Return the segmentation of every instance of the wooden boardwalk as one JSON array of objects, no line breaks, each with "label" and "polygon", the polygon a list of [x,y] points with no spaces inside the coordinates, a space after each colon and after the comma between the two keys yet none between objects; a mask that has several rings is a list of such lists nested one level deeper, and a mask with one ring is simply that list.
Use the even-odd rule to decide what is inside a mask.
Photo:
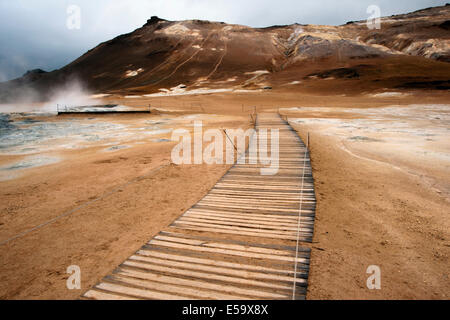
[{"label": "wooden boardwalk", "polygon": [[[82,296],[88,299],[170,299],[183,300],[198,299],[243,300],[256,299],[305,299],[309,266],[310,249],[301,246],[301,242],[312,242],[315,207],[315,195],[309,155],[304,144],[293,129],[276,114],[260,114],[257,118],[256,128],[279,129],[279,172],[272,176],[260,175],[261,164],[235,164],[205,197],[167,228],[163,230],[100,282]],[[248,151],[244,156],[249,159]]]}]

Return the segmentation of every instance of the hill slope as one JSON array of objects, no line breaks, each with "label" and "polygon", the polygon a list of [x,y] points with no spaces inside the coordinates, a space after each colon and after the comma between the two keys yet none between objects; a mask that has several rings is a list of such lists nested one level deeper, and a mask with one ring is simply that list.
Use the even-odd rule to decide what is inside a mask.
[{"label": "hill slope", "polygon": [[264,28],[254,28],[238,25],[196,20],[174,22],[153,17],[142,27],[132,32],[102,43],[65,67],[48,73],[38,70],[31,71],[21,78],[0,84],[0,101],[15,101],[30,92],[37,93],[35,99],[46,99],[52,90],[60,84],[75,78],[81,80],[92,91],[125,94],[148,94],[168,91],[176,87],[188,90],[221,88],[248,89],[275,87],[297,84],[302,81],[315,81],[323,79],[359,79],[362,91],[385,87],[448,89],[450,69],[450,6],[446,5],[382,19],[381,29],[369,30],[364,22],[351,22],[342,26],[289,25]]}]

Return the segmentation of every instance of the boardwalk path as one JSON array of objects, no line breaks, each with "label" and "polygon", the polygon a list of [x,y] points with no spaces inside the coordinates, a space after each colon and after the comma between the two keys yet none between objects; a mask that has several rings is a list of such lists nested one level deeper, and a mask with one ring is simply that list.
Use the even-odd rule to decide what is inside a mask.
[{"label": "boardwalk path", "polygon": [[315,207],[314,189],[309,158],[304,144],[293,129],[276,114],[262,114],[258,116],[257,128],[279,129],[280,141],[280,167],[277,175],[264,177],[260,173],[261,165],[235,164],[205,197],[168,227],[157,235],[98,284],[84,294],[83,298],[98,299],[210,299],[234,300],[239,299],[305,299],[309,265],[310,249],[301,246],[301,242],[310,242],[312,238]]}]

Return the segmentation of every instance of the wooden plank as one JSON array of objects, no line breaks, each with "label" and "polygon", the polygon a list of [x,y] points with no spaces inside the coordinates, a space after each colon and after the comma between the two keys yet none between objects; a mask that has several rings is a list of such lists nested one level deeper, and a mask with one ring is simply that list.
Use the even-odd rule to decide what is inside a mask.
[{"label": "wooden plank", "polygon": [[109,292],[122,294],[136,297],[145,299],[168,300],[192,300],[192,298],[187,296],[170,294],[164,293],[157,291],[146,289],[142,289],[129,287],[117,284],[107,283],[108,282],[103,282],[95,286],[95,288],[101,289]]},{"label": "wooden plank", "polygon": [[[210,216],[227,217],[249,218],[257,220],[270,221],[282,221],[289,222],[298,221],[298,216],[273,215],[269,214],[260,214],[242,213],[238,213],[227,211],[215,211],[199,209],[191,208],[186,214],[193,214]],[[301,218],[310,221],[314,222],[314,218],[301,216]]]},{"label": "wooden plank", "polygon": [[[237,263],[230,262],[226,261],[216,260],[204,258],[199,258],[182,255],[168,254],[163,252],[146,250],[140,250],[135,255],[140,255],[159,258],[169,260],[181,261],[195,263],[200,264],[204,264],[218,266],[222,266],[232,268],[239,270],[248,270],[268,272],[286,274],[293,275],[293,270],[279,269],[253,265]],[[298,271],[297,273],[300,275],[305,274],[304,272]]]},{"label": "wooden plank", "polygon": [[278,190],[274,191],[270,190],[246,190],[244,194],[242,190],[229,189],[213,187],[210,194],[222,194],[237,195],[250,196],[257,195],[266,196],[293,197],[298,197],[302,194],[309,194],[314,195],[314,190],[309,188],[305,188],[294,191],[282,191]]},{"label": "wooden plank", "polygon": [[[241,231],[222,229],[219,230],[215,228],[209,227],[199,227],[187,225],[180,225],[176,222],[173,226],[177,228],[188,230],[198,231],[202,231],[214,233],[221,233],[238,235],[242,236],[261,237],[269,239],[274,239],[293,240],[293,241],[297,240],[297,236],[288,235],[282,234],[270,234],[270,235],[262,233],[255,232]],[[300,241],[311,241],[312,234],[307,234],[305,237],[301,232]]]},{"label": "wooden plank", "polygon": [[[298,208],[292,207],[280,207],[256,206],[247,206],[243,204],[227,204],[223,203],[217,204],[213,202],[208,202],[200,202],[195,205],[195,209],[201,209],[213,211],[224,211],[242,213],[249,213],[262,214],[260,213],[274,214],[290,216],[298,216]],[[302,211],[307,210],[311,210],[315,207],[306,207],[306,204],[304,210],[302,207]]]},{"label": "wooden plank", "polygon": [[265,210],[269,210],[275,212],[295,212],[295,208],[294,210],[290,209],[282,209],[274,207],[266,207],[264,208],[252,206],[237,206],[221,204],[216,204],[212,202],[201,202],[200,200],[199,205],[204,205],[209,207],[226,208],[245,209]]},{"label": "wooden plank", "polygon": [[304,258],[299,258],[295,259],[295,257],[279,256],[266,254],[256,253],[245,251],[240,251],[224,249],[203,247],[176,243],[169,242],[165,241],[156,240],[152,240],[148,243],[151,245],[163,246],[189,250],[196,251],[215,253],[224,254],[235,256],[245,257],[259,259],[266,259],[283,261],[290,262],[309,263],[309,260]]},{"label": "wooden plank", "polygon": [[235,244],[242,245],[246,247],[250,247],[267,248],[271,249],[292,251],[295,252],[295,250],[304,257],[308,258],[311,251],[311,249],[302,247],[298,247],[293,245],[280,244],[270,243],[251,242],[248,241],[221,237],[218,239],[215,237],[211,237],[207,235],[203,234],[203,235],[182,232],[177,232],[172,229],[167,229],[160,232],[161,235],[184,238],[201,240],[207,242],[215,242],[217,241],[221,243]]},{"label": "wooden plank", "polygon": [[[203,221],[208,220],[226,222],[249,223],[254,222],[258,225],[268,225],[292,227],[298,225],[298,218],[294,221],[288,221],[288,222],[281,220],[261,220],[249,217],[241,218],[230,216],[232,215],[226,217],[222,216],[204,215],[191,213],[184,215],[184,218],[194,218],[198,221]],[[304,226],[306,225],[310,226],[314,225],[312,221],[305,222],[300,219],[300,223]],[[294,229],[297,230],[297,228]]]},{"label": "wooden plank", "polygon": [[260,208],[256,209],[254,208],[248,209],[244,208],[240,209],[241,208],[219,207],[211,207],[207,205],[203,205],[197,204],[190,210],[202,210],[210,212],[218,212],[249,214],[264,214],[277,215],[287,217],[298,217],[300,211],[303,217],[311,216],[310,217],[314,216],[315,208],[314,206],[302,206],[301,210],[291,210],[275,211],[265,208]]},{"label": "wooden plank", "polygon": [[[222,219],[216,219],[198,218],[187,216],[185,216],[177,222],[188,223],[192,225],[205,226],[211,226],[209,225],[219,226],[228,229],[236,229],[231,226],[237,226],[242,227],[246,230],[256,229],[264,231],[269,230],[292,231],[287,234],[294,234],[297,230],[309,232],[312,228],[299,228],[294,224],[288,226],[283,224],[267,224],[246,222],[234,221]],[[230,226],[230,228],[227,227]]]},{"label": "wooden plank", "polygon": [[297,192],[282,192],[264,191],[248,191],[248,190],[243,193],[243,191],[232,190],[228,189],[221,189],[213,188],[209,194],[214,195],[226,195],[248,197],[260,197],[258,196],[267,197],[278,197],[295,198],[299,199],[302,194],[310,194],[313,198],[314,194],[312,189],[304,189]]},{"label": "wooden plank", "polygon": [[97,300],[136,300],[136,298],[128,297],[123,296],[104,292],[96,290],[90,290],[84,294],[83,297],[85,298]]},{"label": "wooden plank", "polygon": [[144,280],[125,275],[115,274],[116,275],[110,276],[109,280],[123,284],[139,287],[152,290],[156,290],[161,291],[165,293],[174,294],[182,293],[196,299],[233,300],[242,300],[246,297],[237,295],[220,293],[221,292],[209,291],[204,290],[197,288],[191,288],[174,284],[170,284],[159,281],[152,281]]},{"label": "wooden plank", "polygon": [[252,197],[245,197],[245,198],[237,196],[215,195],[208,195],[203,198],[203,200],[218,200],[220,201],[227,200],[239,202],[251,201],[260,203],[264,203],[291,204],[295,204],[298,206],[300,200],[315,201],[315,199],[307,196],[301,197],[303,196],[298,196],[294,198],[288,199],[280,199],[275,197],[271,198],[259,197],[258,198]]},{"label": "wooden plank", "polygon": [[[239,224],[234,224],[230,223],[226,225],[215,222],[209,222],[205,223],[192,221],[183,218],[176,222],[179,224],[182,224],[194,226],[206,227],[210,227],[212,226],[220,231],[224,230],[247,231],[261,233],[267,235],[269,238],[272,234],[283,235],[296,235],[298,231],[294,230],[290,231],[283,228],[274,226],[270,228],[266,226],[256,226],[258,225],[250,226],[239,226]],[[310,229],[304,230],[300,229],[300,231],[307,232],[312,230]]]},{"label": "wooden plank", "polygon": [[136,278],[173,284],[178,284],[186,286],[197,287],[208,289],[220,292],[234,293],[239,295],[246,296],[256,299],[284,299],[289,298],[285,295],[269,292],[263,290],[247,289],[236,286],[221,284],[211,283],[206,281],[196,280],[187,279],[179,277],[167,276],[159,274],[155,274],[150,272],[141,272],[125,268],[121,268],[116,274]]},{"label": "wooden plank", "polygon": [[270,190],[285,190],[299,191],[303,190],[299,187],[292,187],[272,186],[257,186],[251,185],[237,184],[223,183],[219,183],[214,187],[219,188],[229,188],[248,189],[252,189],[265,190],[269,189]]},{"label": "wooden plank", "polygon": [[[195,211],[191,210],[186,213],[185,216],[192,216],[201,218],[204,217],[222,219],[244,220],[249,221],[255,221],[259,223],[272,223],[279,224],[277,223],[286,224],[294,224],[298,223],[298,217],[293,216],[288,219],[283,219],[283,217],[271,218],[264,217],[264,215],[260,215],[250,214],[246,215],[232,214],[224,215],[226,214],[203,213],[199,213]],[[301,224],[313,224],[314,220],[309,217],[300,217]]]},{"label": "wooden plank", "polygon": [[[200,245],[204,246],[229,249],[242,251],[246,251],[260,253],[279,255],[293,256],[294,252],[286,250],[274,249],[259,247],[247,246],[235,244],[220,243],[216,242],[211,242],[203,241]],[[179,237],[158,235],[153,239],[176,242],[187,243],[183,241],[190,240],[183,237],[184,238]]]},{"label": "wooden plank", "polygon": [[311,203],[317,201],[313,198],[309,197],[305,196],[306,197],[301,197],[301,196],[296,199],[291,199],[281,200],[275,197],[270,198],[264,197],[256,197],[258,198],[252,197],[242,198],[234,196],[228,196],[220,195],[222,196],[214,195],[203,197],[202,201],[209,202],[213,201],[217,202],[234,203],[238,204],[242,203],[263,205],[266,204],[275,205],[279,207],[282,206],[290,206],[294,208],[299,207],[300,200]]},{"label": "wooden plank", "polygon": [[[289,276],[266,273],[249,271],[243,270],[238,270],[227,268],[222,267],[188,263],[176,261],[167,261],[163,259],[153,258],[149,257],[145,257],[134,255],[129,258],[129,260],[149,263],[172,268],[201,271],[218,274],[232,276],[240,278],[251,279],[262,279],[267,280],[293,282],[293,277]],[[306,283],[305,279],[299,278],[295,281],[302,284]]]},{"label": "wooden plank", "polygon": [[123,263],[124,266],[134,267],[148,270],[159,271],[177,275],[186,276],[193,278],[206,279],[221,281],[231,283],[254,286],[257,287],[263,287],[275,289],[286,289],[288,290],[292,288],[292,285],[288,285],[280,283],[275,283],[264,281],[250,280],[242,278],[216,274],[212,273],[192,271],[193,270],[188,271],[181,269],[171,268],[145,263],[137,262],[128,260]]}]

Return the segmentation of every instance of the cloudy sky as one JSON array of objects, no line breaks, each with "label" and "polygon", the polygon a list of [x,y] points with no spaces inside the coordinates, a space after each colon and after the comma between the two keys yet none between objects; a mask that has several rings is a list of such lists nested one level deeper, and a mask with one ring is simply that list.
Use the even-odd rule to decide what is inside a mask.
[{"label": "cloudy sky", "polygon": [[[99,43],[110,39],[120,34],[127,33],[143,25],[151,16],[155,15],[169,20],[202,19],[247,25],[255,27],[294,23],[339,25],[351,20],[368,19],[367,9],[369,5],[379,5],[383,16],[408,12],[427,7],[445,4],[449,0],[342,0],[338,1],[334,0],[94,0],[0,0],[0,82],[23,75],[26,70],[40,68],[48,71],[62,67]],[[71,5],[76,5],[80,10],[80,29],[67,27],[68,18],[74,17],[74,11],[70,11]]]}]

